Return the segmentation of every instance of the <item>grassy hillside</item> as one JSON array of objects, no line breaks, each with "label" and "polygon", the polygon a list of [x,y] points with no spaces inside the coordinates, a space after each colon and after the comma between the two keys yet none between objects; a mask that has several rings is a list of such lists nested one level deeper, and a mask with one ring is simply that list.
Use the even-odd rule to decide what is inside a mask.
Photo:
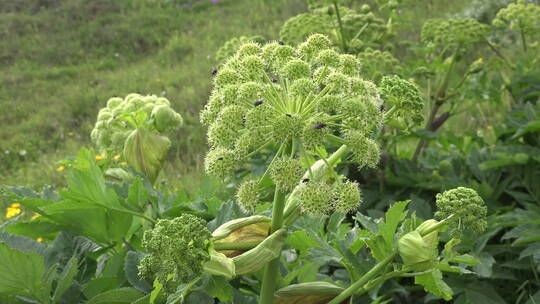
[{"label": "grassy hillside", "polygon": [[217,6],[205,1],[190,7],[184,5],[160,4],[155,1],[82,0],[60,1],[6,1],[0,7],[0,70],[0,105],[0,152],[0,183],[15,183],[36,186],[47,181],[60,181],[60,174],[55,171],[56,161],[75,152],[83,144],[89,145],[89,134],[97,112],[111,96],[122,96],[132,92],[167,96],[176,110],[184,115],[187,123],[174,138],[173,164],[182,176],[185,166],[197,171],[205,148],[204,134],[198,122],[198,111],[204,104],[208,95],[215,52],[223,42],[236,35],[261,34],[270,38],[276,38],[280,25],[288,18],[306,9],[303,1],[274,1],[269,5],[263,1],[221,1]]}]

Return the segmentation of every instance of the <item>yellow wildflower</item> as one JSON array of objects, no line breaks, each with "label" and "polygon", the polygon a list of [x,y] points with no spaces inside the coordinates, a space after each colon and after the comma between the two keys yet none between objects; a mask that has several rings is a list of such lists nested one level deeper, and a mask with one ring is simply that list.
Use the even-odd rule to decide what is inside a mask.
[{"label": "yellow wildflower", "polygon": [[73,136],[76,134],[73,132],[68,132],[67,135],[69,136]]},{"label": "yellow wildflower", "polygon": [[6,219],[9,219],[14,217],[20,214],[21,213],[21,209],[20,208],[16,208],[8,207],[6,210],[6,216],[5,214]]},{"label": "yellow wildflower", "polygon": [[60,172],[65,170],[65,166],[61,165],[62,166],[57,167],[56,171]]},{"label": "yellow wildflower", "polygon": [[121,162],[120,165],[123,166],[128,166],[128,163],[124,161],[125,162]]},{"label": "yellow wildflower", "polygon": [[121,158],[121,155],[120,154],[116,154],[113,158],[115,159],[113,160],[117,160]]},{"label": "yellow wildflower", "polygon": [[39,237],[35,240],[38,242],[43,242],[43,238]]},{"label": "yellow wildflower", "polygon": [[19,208],[21,207],[20,203],[16,202],[13,203],[9,206],[12,208]]},{"label": "yellow wildflower", "polygon": [[35,213],[37,214],[34,214],[31,218],[31,220],[33,220],[41,216],[42,215]]},{"label": "yellow wildflower", "polygon": [[97,155],[96,154],[95,159],[99,161],[100,160],[105,159],[105,157],[101,155]]}]

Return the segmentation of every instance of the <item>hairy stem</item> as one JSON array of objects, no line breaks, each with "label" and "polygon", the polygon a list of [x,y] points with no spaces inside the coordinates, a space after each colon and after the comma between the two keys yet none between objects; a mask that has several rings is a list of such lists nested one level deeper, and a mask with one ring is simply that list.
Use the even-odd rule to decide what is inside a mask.
[{"label": "hairy stem", "polygon": [[[275,290],[278,282],[279,275],[280,255],[265,266],[259,302],[261,304],[272,304]],[[285,194],[276,187],[274,198],[272,213],[271,234],[280,229],[283,225],[284,215],[283,217],[285,202]]]}]

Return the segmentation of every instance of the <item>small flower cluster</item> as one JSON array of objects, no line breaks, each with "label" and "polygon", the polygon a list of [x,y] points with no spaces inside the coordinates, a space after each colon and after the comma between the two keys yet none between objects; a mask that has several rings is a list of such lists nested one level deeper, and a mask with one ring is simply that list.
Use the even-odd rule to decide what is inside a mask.
[{"label": "small flower cluster", "polygon": [[383,75],[393,75],[400,74],[402,69],[399,62],[390,52],[386,51],[382,51],[375,49],[368,48],[361,52],[357,54],[361,67],[362,75],[366,78],[376,82],[379,82]]},{"label": "small flower cluster", "polygon": [[183,121],[181,115],[175,112],[170,106],[170,102],[165,98],[153,95],[145,96],[133,93],[126,96],[124,99],[116,97],[109,99],[106,107],[100,110],[97,119],[95,126],[91,133],[91,139],[96,144],[101,156],[106,157],[116,155],[123,152],[124,145],[128,137],[134,129],[143,128],[158,134],[175,129],[181,125]]},{"label": "small flower cluster", "polygon": [[459,18],[455,19],[430,19],[425,22],[422,29],[421,34],[422,41],[426,42],[438,47],[460,47],[464,49],[484,40],[489,30],[488,26],[480,23],[476,20],[471,18]]},{"label": "small flower cluster", "polygon": [[510,3],[507,7],[500,10],[492,22],[493,26],[499,28],[503,28],[507,27],[515,31],[523,31],[524,34],[531,35],[537,35],[540,30],[540,6],[533,3],[528,3],[524,0],[520,0],[515,3]]},{"label": "small flower cluster", "polygon": [[[289,44],[298,44],[305,40],[309,35],[316,33],[325,34],[330,38],[334,45],[339,45],[341,39],[336,35],[339,31],[339,25],[335,15],[336,13],[333,6],[314,9],[311,13],[304,13],[291,18],[284,23],[280,31],[280,39]],[[369,6],[363,6],[361,13],[346,7],[339,6],[342,22],[344,38],[349,41],[353,51],[359,51],[364,48],[370,46],[377,46],[382,35],[389,31],[384,21],[377,17],[371,12]],[[361,35],[357,34],[362,29]],[[362,40],[358,39],[362,36]]]},{"label": "small flower cluster", "polygon": [[455,233],[466,230],[476,233],[482,233],[487,227],[486,217],[487,213],[487,208],[482,198],[478,195],[476,191],[472,189],[463,187],[458,187],[458,188],[446,191],[441,194],[437,194],[436,199],[436,204],[438,211],[434,214],[437,218],[442,219],[449,218],[449,226],[455,229]]},{"label": "small flower cluster", "polygon": [[408,129],[413,126],[420,124],[423,120],[422,112],[424,104],[420,91],[417,86],[397,76],[384,76],[381,81],[380,85],[381,91],[381,96],[389,106],[395,110],[395,114],[389,124],[397,127],[401,129]]},{"label": "small flower cluster", "polygon": [[[378,144],[370,137],[373,131],[380,127],[387,115],[395,114],[407,121],[416,121],[418,90],[405,80],[390,78],[382,89],[390,100],[390,109],[384,112],[378,88],[371,82],[360,78],[360,64],[355,56],[338,53],[332,49],[330,40],[325,35],[315,34],[296,47],[273,42],[262,45],[252,42],[244,43],[233,57],[229,58],[215,76],[213,91],[205,108],[201,113],[201,122],[208,127],[208,141],[211,147],[205,159],[206,173],[223,178],[231,174],[239,164],[248,162],[251,157],[268,149],[276,153],[267,171],[277,188],[286,194],[296,188],[303,210],[310,214],[323,214],[330,210],[349,211],[357,207],[361,196],[357,185],[334,176],[329,181],[301,180],[308,167],[305,162],[308,154],[322,157],[321,152],[333,141],[347,144],[352,154],[352,161],[359,166],[376,167],[380,152]],[[246,211],[254,211],[260,198],[258,180],[249,180],[239,187],[237,199]]]},{"label": "small flower cluster", "polygon": [[5,217],[6,219],[10,219],[18,215],[22,212],[20,203],[16,202],[14,203],[13,203],[7,208],[6,209],[6,213]]},{"label": "small flower cluster", "polygon": [[143,246],[148,255],[143,258],[139,266],[139,273],[142,277],[151,279],[156,278],[165,288],[168,292],[172,292],[178,285],[188,282],[199,275],[203,272],[203,264],[211,259],[208,250],[210,244],[211,234],[207,228],[205,221],[195,216],[188,214],[182,214],[181,216],[171,220],[167,220],[163,219],[159,220],[153,229],[145,231],[143,238]]},{"label": "small flower cluster", "polygon": [[227,41],[220,47],[216,53],[216,58],[217,62],[221,63],[226,59],[232,56],[237,51],[239,47],[245,43],[251,42],[262,43],[266,42],[266,38],[257,35],[249,37],[245,36],[234,37]]}]

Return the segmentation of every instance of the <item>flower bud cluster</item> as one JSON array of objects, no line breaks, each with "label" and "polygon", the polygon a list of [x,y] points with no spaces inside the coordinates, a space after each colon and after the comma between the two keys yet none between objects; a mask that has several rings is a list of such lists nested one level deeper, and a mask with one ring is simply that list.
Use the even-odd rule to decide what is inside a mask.
[{"label": "flower bud cluster", "polygon": [[245,43],[251,42],[262,43],[266,42],[266,38],[257,35],[249,37],[245,36],[234,37],[224,43],[218,50],[215,55],[217,62],[221,63],[226,59],[235,54],[239,47]]},{"label": "flower bud cluster", "polygon": [[515,31],[521,31],[527,35],[537,35],[540,30],[540,5],[533,3],[528,3],[524,0],[520,0],[515,3],[510,3],[507,7],[500,10],[492,22],[493,26],[500,28],[508,28]]},{"label": "flower bud cluster", "polygon": [[406,129],[419,124],[423,121],[423,117],[422,112],[424,104],[421,94],[417,86],[410,82],[394,75],[395,76],[384,76],[381,81],[380,85],[381,93],[381,97],[387,102],[389,109],[395,111],[396,115],[394,115],[394,126],[401,128]]},{"label": "flower bud cluster", "polygon": [[361,66],[362,75],[367,79],[377,82],[385,75],[393,75],[400,74],[402,69],[399,62],[391,53],[386,51],[382,51],[375,49],[368,48],[357,55]]},{"label": "flower bud cluster", "polygon": [[487,208],[482,198],[478,195],[476,191],[472,189],[463,187],[458,187],[458,188],[446,191],[441,194],[437,194],[436,199],[436,205],[438,210],[435,214],[436,218],[443,219],[448,218],[448,225],[454,229],[457,234],[460,231],[466,230],[477,233],[483,232],[487,227],[486,217],[487,213]]},{"label": "flower bud cluster", "polygon": [[456,19],[430,19],[425,22],[422,29],[421,34],[422,41],[426,42],[438,47],[442,47],[446,48],[450,46],[455,47],[460,47],[466,49],[483,40],[484,40],[489,30],[488,26],[480,23],[476,20],[471,18],[458,18]]},{"label": "flower bud cluster", "polygon": [[347,180],[343,177],[332,183],[325,181],[307,181],[297,186],[296,193],[296,197],[303,212],[311,216],[322,216],[334,211],[346,213],[356,210],[362,202],[361,192],[357,183]]},{"label": "flower bud cluster", "polygon": [[133,93],[126,96],[124,99],[116,97],[109,99],[106,107],[101,109],[98,114],[97,121],[91,133],[91,138],[99,150],[100,155],[106,156],[119,154],[123,151],[126,140],[133,130],[139,128],[143,128],[154,133],[159,135],[168,131],[178,128],[183,122],[182,116],[173,110],[170,106],[170,102],[165,98],[153,95],[145,96]]},{"label": "flower bud cluster", "polygon": [[[206,171],[214,176],[224,177],[230,174],[240,160],[245,161],[266,147],[277,149],[284,146],[291,152],[287,154],[293,159],[306,150],[311,151],[327,146],[329,135],[358,140],[351,145],[355,161],[360,165],[377,166],[379,147],[375,142],[368,139],[374,130],[382,125],[383,120],[379,90],[373,83],[360,78],[360,64],[354,56],[341,54],[331,49],[331,42],[325,35],[315,34],[296,47],[289,46],[274,42],[261,45],[251,42],[243,44],[234,55],[227,60],[216,74],[212,94],[205,108],[201,113],[201,122],[208,127],[208,141],[211,147],[205,162]],[[296,185],[307,168],[301,166],[297,161],[280,159],[272,164],[271,175],[274,182],[285,191],[289,191]]]},{"label": "flower bud cluster", "polygon": [[[298,44],[311,35],[315,33],[326,34],[331,40],[333,45],[339,45],[341,37],[337,36],[339,25],[336,16],[335,8],[332,6],[316,8],[309,13],[303,13],[291,18],[284,23],[280,31],[280,39],[289,44]],[[339,8],[345,39],[350,40],[350,45],[353,52],[358,51],[366,47],[376,47],[381,43],[380,39],[384,33],[388,31],[386,24],[382,19],[375,16],[370,10],[369,6],[363,6],[361,13],[349,8],[340,6]],[[363,40],[356,38],[358,30],[364,28],[361,36]]]},{"label": "flower bud cluster", "polygon": [[142,244],[148,255],[143,258],[139,266],[139,273],[142,277],[150,279],[155,278],[163,285],[166,291],[173,292],[178,285],[188,282],[203,272],[203,264],[210,259],[210,255],[208,251],[208,247],[210,243],[211,234],[207,228],[205,221],[190,214],[184,214],[172,220],[167,220],[163,219],[159,220],[153,229],[145,231]]}]

